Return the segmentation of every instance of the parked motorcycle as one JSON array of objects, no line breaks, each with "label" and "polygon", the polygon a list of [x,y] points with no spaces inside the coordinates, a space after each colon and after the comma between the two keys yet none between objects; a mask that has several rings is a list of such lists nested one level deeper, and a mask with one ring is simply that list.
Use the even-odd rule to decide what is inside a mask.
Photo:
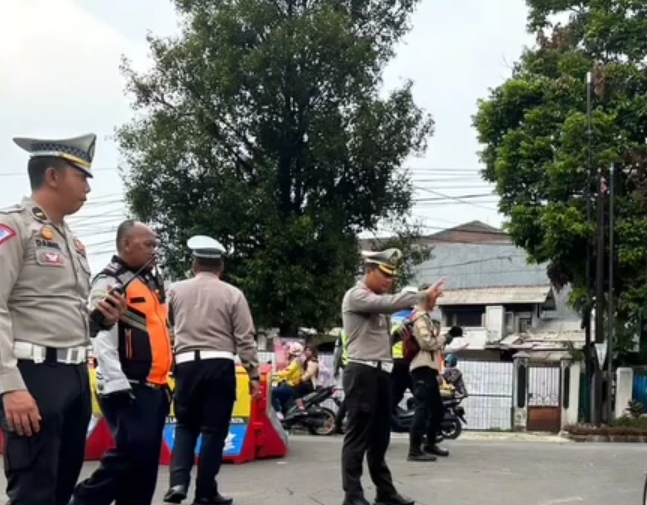
[{"label": "parked motorcycle", "polygon": [[[445,439],[449,439],[453,440],[458,438],[462,432],[463,425],[467,424],[464,407],[461,405],[463,397],[454,396],[442,399],[445,410],[444,416],[440,428],[439,441]],[[415,398],[410,398],[407,402],[407,409],[403,409],[398,406],[396,415],[392,416],[392,431],[401,433],[404,432],[409,432],[413,419],[415,403]]]},{"label": "parked motorcycle", "polygon": [[290,430],[295,428],[306,429],[313,435],[328,436],[333,434],[335,430],[335,412],[329,408],[321,406],[324,402],[332,398],[335,391],[334,386],[325,386],[317,389],[313,392],[295,401],[287,410],[281,422],[282,425],[285,430]]}]

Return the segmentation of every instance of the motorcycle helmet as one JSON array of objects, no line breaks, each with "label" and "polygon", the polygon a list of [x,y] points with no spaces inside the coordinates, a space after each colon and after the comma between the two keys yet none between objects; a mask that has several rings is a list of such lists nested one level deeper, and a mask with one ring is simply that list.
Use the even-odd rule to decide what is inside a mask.
[{"label": "motorcycle helmet", "polygon": [[291,356],[299,356],[303,353],[304,349],[302,345],[297,342],[293,342],[289,344],[288,349],[288,354]]},{"label": "motorcycle helmet", "polygon": [[457,360],[456,356],[452,354],[448,354],[445,358],[445,364],[446,366],[455,367],[457,364]]}]

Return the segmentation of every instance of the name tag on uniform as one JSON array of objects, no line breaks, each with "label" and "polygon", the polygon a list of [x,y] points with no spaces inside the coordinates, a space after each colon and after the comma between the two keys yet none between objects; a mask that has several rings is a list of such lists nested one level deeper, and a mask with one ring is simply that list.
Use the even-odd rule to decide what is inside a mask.
[{"label": "name tag on uniform", "polygon": [[64,258],[60,253],[52,251],[46,251],[42,250],[37,252],[37,261],[39,265],[58,266],[64,266]]}]

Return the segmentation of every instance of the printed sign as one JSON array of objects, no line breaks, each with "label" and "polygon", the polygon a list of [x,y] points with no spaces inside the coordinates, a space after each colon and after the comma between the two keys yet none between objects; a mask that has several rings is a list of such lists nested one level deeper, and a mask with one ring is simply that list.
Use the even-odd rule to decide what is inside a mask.
[{"label": "printed sign", "polygon": [[[230,424],[228,436],[225,441],[225,445],[223,451],[223,455],[227,457],[235,457],[240,455],[243,447],[248,425],[248,418],[233,418]],[[175,437],[175,423],[170,423],[165,426],[163,437],[166,446],[172,451],[174,447]],[[200,452],[202,443],[202,436],[199,436],[195,449],[195,455],[198,456]]]},{"label": "printed sign", "polygon": [[607,354],[608,346],[606,342],[604,343],[595,343],[595,350],[597,355],[598,361],[599,366],[601,367],[605,364]]}]

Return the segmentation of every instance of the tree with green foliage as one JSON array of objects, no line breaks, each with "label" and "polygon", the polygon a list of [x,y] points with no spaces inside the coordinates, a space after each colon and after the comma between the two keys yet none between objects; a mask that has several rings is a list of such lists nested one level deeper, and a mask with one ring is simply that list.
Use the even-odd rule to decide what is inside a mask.
[{"label": "tree with green foliage", "polygon": [[[589,246],[595,255],[597,171],[604,177],[602,191],[609,181],[609,167],[614,164],[617,193],[616,204],[615,297],[619,330],[626,330],[627,323],[647,317],[647,174],[646,170],[647,106],[647,2],[633,0],[527,0],[529,10],[528,27],[537,37],[536,46],[525,51],[513,69],[512,77],[491,92],[488,99],[480,101],[474,124],[483,147],[484,179],[495,184],[500,199],[500,210],[507,218],[507,230],[516,244],[526,250],[532,263],[548,263],[548,275],[557,287],[573,286],[572,303],[580,309],[586,300],[585,256]],[[589,151],[586,80],[587,72],[593,73],[592,136]],[[593,221],[587,219],[587,197],[592,198]],[[589,179],[589,155],[594,172]],[[567,20],[561,23],[550,22],[556,19]]]},{"label": "tree with green foliage", "polygon": [[[124,172],[128,204],[135,217],[156,224],[169,273],[182,277],[188,266],[187,238],[195,233],[216,236],[230,251],[226,275],[246,292],[259,327],[280,327],[285,335],[302,326],[324,329],[338,322],[341,298],[359,271],[358,233],[376,230],[380,222],[405,221],[411,210],[413,190],[409,173],[401,167],[408,157],[423,152],[434,127],[431,117],[414,104],[409,81],[384,98],[380,97],[382,70],[394,54],[394,46],[408,30],[408,20],[419,0],[174,0],[174,4],[182,20],[182,33],[176,38],[148,37],[154,63],[151,71],[137,73],[125,62],[123,68],[137,117],[117,130],[117,137],[127,168]],[[402,226],[398,239],[405,246],[417,237],[418,229]]]}]

